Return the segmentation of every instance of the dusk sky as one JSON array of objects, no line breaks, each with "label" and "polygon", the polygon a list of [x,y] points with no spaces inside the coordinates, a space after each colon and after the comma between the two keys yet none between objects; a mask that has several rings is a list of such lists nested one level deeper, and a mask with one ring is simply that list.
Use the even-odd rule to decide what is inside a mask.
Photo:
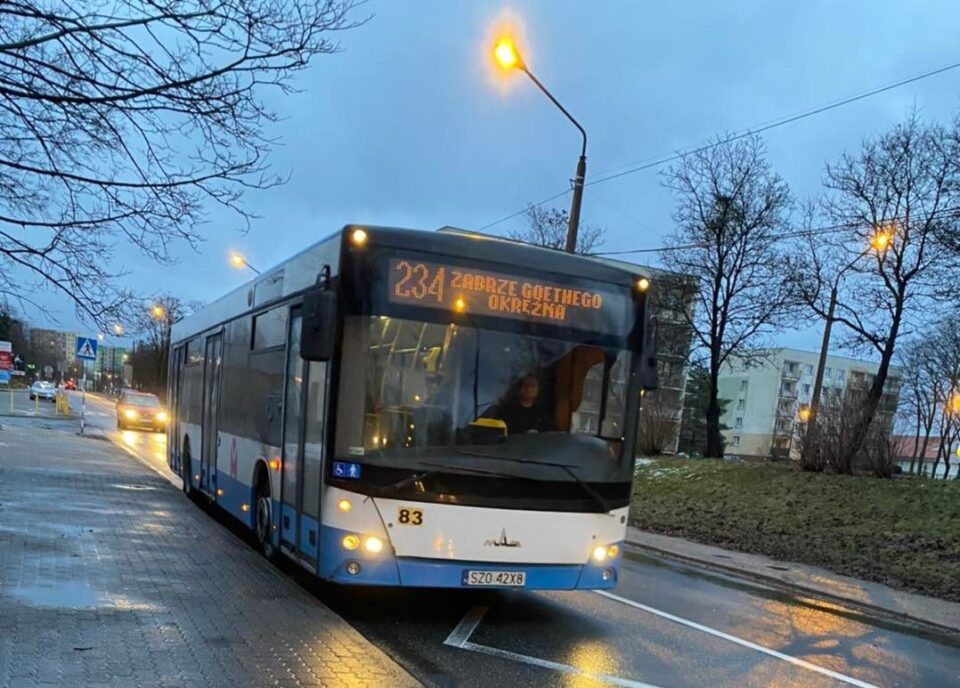
[{"label": "dusk sky", "polygon": [[[186,299],[213,300],[250,277],[227,266],[227,251],[237,248],[257,267],[267,268],[350,222],[434,229],[447,224],[475,230],[568,187],[579,152],[579,134],[521,74],[507,84],[494,76],[488,57],[494,26],[508,16],[522,24],[522,48],[529,66],[586,127],[589,136],[587,180],[697,144],[717,134],[749,128],[959,61],[960,4],[945,2],[834,2],[772,3],[759,0],[718,3],[584,2],[549,0],[517,2],[389,2],[373,0],[358,11],[374,14],[368,24],[341,35],[343,53],[318,58],[297,80],[302,93],[286,97],[270,92],[267,100],[286,119],[272,131],[284,142],[272,158],[275,171],[292,175],[286,186],[247,195],[247,206],[262,217],[245,237],[237,232],[239,218],[215,211],[199,253],[182,245],[177,266],[153,265],[129,250],[117,257],[131,271],[130,284],[147,294],[164,290]],[[945,121],[960,107],[960,73],[957,69],[764,133],[770,161],[800,200],[818,194],[825,163],[903,118],[914,105],[927,118]],[[655,168],[586,188],[582,221],[607,227],[605,251],[658,247],[671,227],[672,199]],[[820,332],[819,325],[777,338],[781,344],[816,350]],[[86,330],[61,303],[57,314],[62,328]],[[519,217],[486,230],[501,234],[524,221]],[[634,261],[657,264],[656,254],[641,254]],[[34,325],[51,324],[28,312]],[[57,311],[52,294],[41,298]],[[555,203],[568,207],[568,195]]]}]

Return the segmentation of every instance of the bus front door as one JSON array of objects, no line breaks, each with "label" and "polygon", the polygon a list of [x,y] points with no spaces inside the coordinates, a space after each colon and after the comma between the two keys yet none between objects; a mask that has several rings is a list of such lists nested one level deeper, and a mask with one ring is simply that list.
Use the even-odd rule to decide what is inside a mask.
[{"label": "bus front door", "polygon": [[304,381],[304,363],[300,355],[300,338],[302,322],[300,311],[296,308],[291,314],[288,333],[288,346],[283,411],[283,444],[281,494],[282,507],[280,535],[283,547],[299,556],[298,538],[301,504],[301,475],[303,399]]},{"label": "bus front door", "polygon": [[202,430],[201,471],[200,488],[211,494],[215,494],[216,484],[216,462],[218,439],[218,415],[222,353],[222,332],[207,337],[204,373],[203,425]]}]

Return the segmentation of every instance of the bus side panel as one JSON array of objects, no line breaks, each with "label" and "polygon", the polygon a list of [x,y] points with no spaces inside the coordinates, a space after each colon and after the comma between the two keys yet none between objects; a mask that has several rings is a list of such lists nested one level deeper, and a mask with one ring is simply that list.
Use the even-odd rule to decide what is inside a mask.
[{"label": "bus side panel", "polygon": [[254,476],[257,463],[261,461],[267,466],[274,504],[274,523],[278,523],[279,515],[277,493],[280,479],[279,469],[269,469],[270,461],[280,456],[280,449],[250,438],[240,437],[232,433],[220,432],[221,443],[218,453],[217,478],[218,492],[216,499],[217,504],[251,529],[254,525],[255,506]]},{"label": "bus side panel", "polygon": [[[219,424],[220,440],[217,452],[217,485],[224,493],[216,495],[218,504],[249,527],[253,527],[255,495],[253,482],[257,461],[264,461],[268,466],[271,459],[279,459],[282,416],[282,397],[285,354],[283,349],[251,351],[253,317],[243,316],[225,326]],[[280,480],[279,471],[270,469],[270,481],[274,523],[279,523]]]}]

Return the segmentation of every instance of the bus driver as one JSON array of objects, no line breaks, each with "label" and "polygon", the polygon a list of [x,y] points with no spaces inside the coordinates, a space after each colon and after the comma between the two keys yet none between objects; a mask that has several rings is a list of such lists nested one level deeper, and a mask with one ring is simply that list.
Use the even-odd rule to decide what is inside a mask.
[{"label": "bus driver", "polygon": [[539,399],[539,384],[537,378],[532,375],[527,375],[521,379],[514,398],[498,404],[486,412],[484,416],[505,421],[509,434],[516,434],[530,432],[545,432],[555,430],[554,423]]}]

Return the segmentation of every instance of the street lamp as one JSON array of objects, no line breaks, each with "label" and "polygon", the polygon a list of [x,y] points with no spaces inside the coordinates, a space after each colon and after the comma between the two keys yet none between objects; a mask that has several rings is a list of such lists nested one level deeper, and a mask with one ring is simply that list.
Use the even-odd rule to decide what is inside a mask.
[{"label": "street lamp", "polygon": [[152,307],[150,312],[152,317],[157,320],[162,320],[166,314],[166,311],[161,304],[157,304]]},{"label": "street lamp", "polygon": [[230,252],[229,259],[230,263],[234,268],[241,269],[246,267],[253,271],[255,274],[259,275],[262,273],[258,270],[247,261],[244,256],[237,252]]},{"label": "street lamp", "polygon": [[876,227],[870,239],[868,247],[861,252],[849,263],[839,271],[831,286],[830,299],[826,319],[813,392],[809,408],[809,421],[812,425],[816,421],[822,388],[823,378],[833,322],[838,295],[838,288],[840,280],[845,273],[856,265],[859,260],[872,251],[877,252],[882,258],[886,251],[893,243],[894,231],[888,226]]},{"label": "street lamp", "polygon": [[577,166],[573,189],[573,195],[569,219],[565,250],[570,253],[575,253],[581,208],[586,166],[586,156],[587,136],[585,130],[577,121],[546,88],[529,69],[522,58],[514,41],[508,37],[501,37],[494,45],[493,56],[496,62],[505,70],[517,69],[526,74],[531,80],[574,125],[579,131],[582,137],[582,147]]}]

